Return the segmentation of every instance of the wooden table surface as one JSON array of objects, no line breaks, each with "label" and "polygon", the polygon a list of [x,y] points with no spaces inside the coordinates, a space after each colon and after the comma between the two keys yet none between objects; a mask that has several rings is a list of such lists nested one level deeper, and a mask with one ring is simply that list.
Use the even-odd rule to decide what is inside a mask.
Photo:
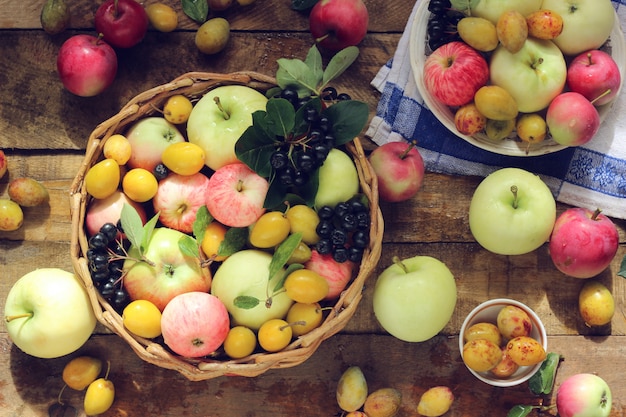
[{"label": "wooden table surface", "polygon": [[[557,386],[569,375],[581,372],[597,373],[611,385],[614,401],[611,417],[626,414],[626,357],[625,282],[617,273],[626,251],[626,221],[615,220],[620,232],[620,249],[610,268],[596,278],[613,290],[617,308],[611,325],[597,330],[585,327],[577,312],[577,295],[584,281],[566,277],[553,267],[545,245],[528,255],[499,257],[481,248],[473,239],[468,226],[468,205],[479,178],[427,174],[421,193],[408,202],[381,205],[385,221],[384,246],[379,266],[369,281],[355,316],[341,333],[326,341],[306,363],[293,368],[270,371],[256,378],[224,377],[193,383],[175,372],[159,368],[141,361],[121,339],[99,325],[93,337],[76,354],[92,354],[112,362],[111,376],[117,390],[115,403],[105,416],[337,416],[340,412],[335,399],[335,383],[350,364],[362,367],[371,390],[383,387],[396,387],[404,395],[399,416],[413,416],[421,393],[433,385],[449,385],[457,398],[448,416],[503,416],[516,404],[554,404],[554,394],[535,398],[525,384],[512,388],[493,388],[475,379],[462,364],[458,350],[458,333],[464,317],[474,306],[489,298],[510,297],[529,304],[543,320],[549,336],[549,350],[564,355],[557,377]],[[111,116],[134,95],[189,71],[229,72],[246,69],[274,76],[278,57],[302,58],[312,43],[306,16],[291,9],[289,0],[259,0],[250,7],[235,7],[223,14],[232,24],[232,38],[226,50],[215,56],[203,56],[196,50],[193,41],[197,25],[184,15],[179,1],[167,0],[179,13],[179,29],[171,34],[150,31],[142,43],[131,50],[119,52],[119,72],[112,88],[95,98],[79,98],[63,90],[56,72],[56,54],[64,39],[79,32],[93,33],[93,15],[100,1],[67,0],[73,10],[72,29],[53,38],[42,31],[38,19],[44,0],[0,0],[0,145],[10,160],[10,173],[0,181],[0,195],[5,195],[9,179],[27,175],[43,182],[51,192],[50,205],[25,210],[25,225],[16,232],[0,232],[0,307],[12,285],[21,276],[38,267],[56,267],[71,270],[70,245],[69,188],[81,162],[89,134],[97,124]],[[458,285],[458,302],[453,317],[441,334],[424,343],[404,343],[386,334],[377,324],[371,308],[374,277],[390,264],[393,256],[431,255],[446,263],[454,274]],[[62,386],[61,371],[68,358],[38,359],[24,354],[10,342],[4,322],[0,327],[0,416],[45,416]],[[355,64],[334,85],[368,104],[373,115],[380,95],[369,84],[378,70],[393,54],[414,2],[410,0],[366,1],[371,18],[368,34],[360,46],[361,53]],[[82,412],[82,393],[67,391],[63,398]],[[558,204],[559,213],[568,207]],[[366,140],[367,150],[375,146]]]}]

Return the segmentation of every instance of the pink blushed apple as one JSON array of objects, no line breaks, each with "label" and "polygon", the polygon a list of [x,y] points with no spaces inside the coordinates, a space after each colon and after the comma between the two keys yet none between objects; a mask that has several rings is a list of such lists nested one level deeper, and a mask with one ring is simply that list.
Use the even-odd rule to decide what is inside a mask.
[{"label": "pink blushed apple", "polygon": [[133,168],[142,168],[154,173],[155,168],[161,161],[162,152],[171,144],[185,141],[185,138],[175,125],[167,121],[164,117],[154,116],[140,119],[130,126],[125,135],[131,146],[131,155],[127,163],[128,167]]},{"label": "pink blushed apple", "polygon": [[592,103],[580,93],[570,91],[559,94],[549,105],[546,115],[546,123],[549,131],[554,141],[562,145],[569,146],[578,146],[588,143],[598,131],[600,124],[600,117],[598,111]]},{"label": "pink blushed apple", "polygon": [[181,175],[172,173],[160,181],[158,186],[156,195],[152,199],[154,211],[160,213],[159,219],[161,223],[167,227],[172,228],[187,233],[191,233],[197,212],[205,203],[209,185],[209,178],[200,172],[192,175]]},{"label": "pink blushed apple", "polygon": [[232,163],[219,168],[210,178],[206,196],[206,205],[209,212],[215,219],[226,226],[235,227],[247,227],[254,223],[265,212],[264,203],[269,187],[268,181],[257,174],[246,165],[242,163]]},{"label": "pink blushed apple", "polygon": [[597,275],[607,268],[615,256],[619,246],[619,235],[615,224],[598,210],[591,210],[583,208],[570,208],[563,212],[556,220],[549,244],[549,253],[555,266],[566,275],[578,278],[590,278]]},{"label": "pink blushed apple", "polygon": [[229,332],[230,322],[225,305],[216,297],[208,293],[202,292],[190,292],[174,297],[163,311],[161,321],[162,334],[166,345],[176,353],[185,357],[201,357],[211,354],[221,346]]},{"label": "pink blushed apple", "polygon": [[366,35],[369,18],[368,11],[362,0],[320,0],[314,5],[309,14],[309,21],[310,31],[317,43],[321,46],[329,50],[338,51],[349,46],[355,46],[361,42]]},{"label": "pink blushed apple", "polygon": [[426,60],[424,66],[424,82],[426,90],[436,99],[447,106],[459,106],[469,103],[478,89],[486,84],[489,78],[489,67],[484,57],[465,43],[454,41],[446,44],[436,49]]},{"label": "pink blushed apple", "polygon": [[567,76],[567,84],[570,90],[581,94],[598,106],[606,104],[613,100],[616,96],[619,90],[621,82],[621,76],[620,71],[616,63],[610,54],[600,50],[591,50],[582,53],[575,57],[568,67]]},{"label": "pink blushed apple", "polygon": [[580,373],[569,377],[558,387],[556,398],[556,404],[559,417],[607,417],[611,413],[612,403],[612,394],[610,388],[604,379],[596,375],[587,373]]},{"label": "pink blushed apple", "polygon": [[389,142],[378,147],[370,154],[369,159],[371,165],[378,179],[379,195],[381,200],[389,202],[398,202],[407,200],[415,196],[422,186],[425,169],[423,159],[421,155],[413,143],[397,142]]},{"label": "pink blushed apple", "polygon": [[85,224],[88,236],[93,236],[106,223],[111,223],[116,224],[120,220],[122,209],[124,204],[128,204],[136,210],[144,224],[147,220],[147,215],[145,210],[142,205],[131,200],[122,192],[118,190],[105,199],[94,199],[88,204],[85,219]]},{"label": "pink blushed apple", "polygon": [[331,254],[321,255],[316,250],[312,250],[311,257],[304,265],[306,269],[316,272],[321,276],[326,279],[329,285],[329,292],[325,299],[330,300],[336,299],[346,287],[352,278],[352,274],[355,264],[349,261],[341,263],[334,260]]}]

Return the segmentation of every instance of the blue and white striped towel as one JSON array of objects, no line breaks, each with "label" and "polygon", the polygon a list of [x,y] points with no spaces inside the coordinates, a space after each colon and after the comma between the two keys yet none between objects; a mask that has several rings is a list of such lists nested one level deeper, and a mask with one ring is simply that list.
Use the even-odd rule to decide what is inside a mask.
[{"label": "blue and white striped towel", "polygon": [[[371,84],[382,93],[376,114],[367,130],[366,135],[379,145],[391,141],[416,140],[428,171],[448,174],[485,176],[501,167],[519,167],[540,175],[552,191],[557,201],[579,207],[593,209],[600,208],[605,215],[626,220],[626,94],[624,89],[593,140],[583,146],[568,148],[548,155],[524,157],[504,156],[478,148],[448,131],[427,108],[417,89],[411,69],[409,53],[409,36],[419,2],[429,0],[417,0],[393,57],[382,67]],[[626,29],[626,0],[613,1],[622,27]]]}]

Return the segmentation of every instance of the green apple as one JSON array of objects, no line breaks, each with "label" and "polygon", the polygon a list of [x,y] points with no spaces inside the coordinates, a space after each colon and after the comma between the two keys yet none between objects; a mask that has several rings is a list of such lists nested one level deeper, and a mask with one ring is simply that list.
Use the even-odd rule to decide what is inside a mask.
[{"label": "green apple", "polygon": [[211,281],[211,275],[208,269],[201,267],[198,258],[185,255],[179,248],[179,239],[188,236],[178,230],[162,227],[154,229],[142,256],[136,246],[131,246],[128,252],[128,258],[125,262],[123,268],[125,274],[123,282],[124,286],[132,300],[142,299],[150,301],[162,311],[169,302],[176,296],[183,293],[198,291],[208,293]]},{"label": "green apple", "polygon": [[164,150],[171,144],[179,142],[184,142],[185,138],[175,125],[169,122],[163,117],[154,116],[143,118],[137,121],[127,130],[125,134],[131,146],[131,156],[127,163],[130,168],[143,168],[153,173],[155,167],[161,162],[161,156]]},{"label": "green apple", "polygon": [[504,11],[514,10],[519,11],[524,17],[533,12],[540,9],[543,0],[480,0],[477,2],[471,2],[471,14],[472,16],[481,17],[489,20],[495,24]]},{"label": "green apple", "polygon": [[96,326],[96,318],[88,295],[83,284],[75,274],[58,268],[41,268],[29,272],[16,281],[9,291],[5,305],[5,316],[7,329],[9,336],[16,346],[29,355],[42,358],[55,358],[69,354],[77,350],[88,340]]},{"label": "green apple", "polygon": [[315,199],[315,207],[329,206],[333,207],[337,204],[348,200],[359,192],[359,179],[357,170],[353,160],[348,154],[337,148],[333,148],[329,153],[324,163],[319,169],[319,184]]},{"label": "green apple", "polygon": [[[270,319],[285,317],[293,302],[284,291],[272,294],[276,285],[281,279],[285,271],[282,269],[270,279],[269,274],[269,268],[272,258],[269,253],[258,250],[250,249],[237,252],[227,258],[218,268],[214,275],[211,289],[211,293],[220,299],[225,305],[233,319],[234,325],[244,325],[256,331],[265,322]],[[259,303],[251,308],[244,308],[236,302],[237,297],[245,296],[258,299]],[[271,304],[267,306],[266,301],[271,296]]]},{"label": "green apple", "polygon": [[610,0],[543,0],[542,9],[549,9],[559,14],[563,20],[563,29],[561,34],[553,41],[565,55],[576,55],[585,51],[596,49],[603,45],[609,37],[615,23],[615,8]]},{"label": "green apple", "polygon": [[428,340],[438,334],[447,324],[451,318],[456,305],[457,295],[456,283],[453,275],[446,265],[439,260],[428,256],[416,256],[404,260],[394,259],[394,263],[383,271],[379,276],[375,285],[373,297],[373,308],[375,316],[382,327],[393,336],[401,340],[409,342],[419,342]]},{"label": "green apple", "polygon": [[556,203],[551,191],[539,176],[525,170],[517,168],[502,168],[488,175],[479,185],[476,189],[471,200],[469,210],[469,223],[472,234],[478,243],[486,249],[496,254],[509,255],[516,255],[528,253],[538,248],[548,240],[556,220]]},{"label": "green apple", "polygon": [[205,164],[214,171],[224,166],[238,161],[234,148],[236,142],[245,130],[252,125],[252,112],[266,109],[267,98],[255,89],[246,86],[230,85],[215,88],[203,96],[195,105],[189,117],[187,124],[187,132],[189,141],[202,147],[205,152]]},{"label": "green apple", "polygon": [[530,113],[545,109],[556,96],[561,93],[566,83],[567,69],[566,63],[563,55],[559,48],[551,41],[528,38],[523,45],[521,50],[513,54],[500,44],[493,53],[490,62],[490,78],[491,84],[497,85],[507,90],[517,102],[519,112]]}]

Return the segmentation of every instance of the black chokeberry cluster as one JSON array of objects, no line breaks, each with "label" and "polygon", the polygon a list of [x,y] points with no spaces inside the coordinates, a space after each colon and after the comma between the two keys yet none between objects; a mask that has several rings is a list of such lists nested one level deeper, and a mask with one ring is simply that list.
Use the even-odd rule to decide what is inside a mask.
[{"label": "black chokeberry cluster", "polygon": [[429,48],[433,51],[444,44],[454,41],[461,40],[457,30],[457,23],[466,15],[460,11],[452,9],[450,0],[429,0],[428,10],[431,12],[427,26],[427,35]]},{"label": "black chokeberry cluster", "polygon": [[[305,112],[304,118],[308,125],[307,133],[298,137],[283,138],[283,141],[270,156],[270,164],[278,181],[285,187],[301,187],[308,183],[311,174],[323,164],[331,149],[335,147],[335,137],[332,130],[332,124],[330,120],[314,107],[308,107]],[[288,87],[281,91],[279,97],[288,100],[297,110],[310,101],[311,97],[300,98],[296,89]],[[352,98],[346,93],[338,93],[334,87],[327,87],[323,92],[321,98],[325,101],[348,100]]]},{"label": "black chokeberry cluster", "polygon": [[95,286],[105,300],[117,311],[121,313],[126,305],[130,302],[130,298],[121,281],[125,253],[125,249],[117,238],[119,227],[112,223],[105,223],[98,232],[91,236],[88,242],[89,246],[86,255],[92,279]]},{"label": "black chokeberry cluster", "polygon": [[334,260],[341,263],[348,261],[358,263],[363,259],[364,250],[369,246],[370,214],[367,206],[358,196],[347,201],[339,203],[333,208],[329,206],[324,206],[318,209],[319,222],[316,231],[320,239],[314,247],[322,255],[331,254]]}]

